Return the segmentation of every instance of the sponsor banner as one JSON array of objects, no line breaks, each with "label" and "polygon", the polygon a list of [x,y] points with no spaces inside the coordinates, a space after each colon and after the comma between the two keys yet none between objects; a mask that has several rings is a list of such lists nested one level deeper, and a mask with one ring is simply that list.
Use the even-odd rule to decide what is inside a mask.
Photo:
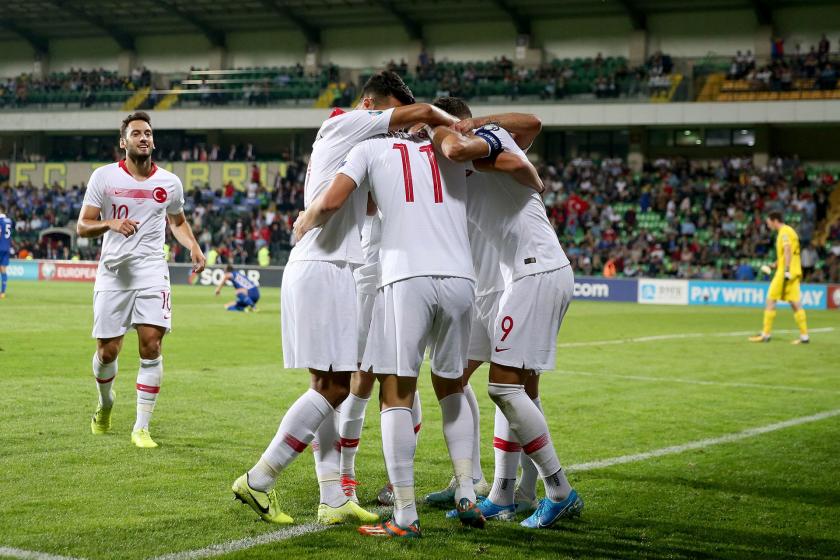
[{"label": "sponsor banner", "polygon": [[23,260],[11,259],[7,268],[7,275],[10,280],[39,280],[39,266],[38,262],[31,260]]},{"label": "sponsor banner", "polygon": [[94,282],[96,278],[97,264],[88,262],[48,261],[41,261],[39,268],[39,272],[38,279],[44,281],[79,281]]},{"label": "sponsor banner", "polygon": [[827,309],[840,309],[840,285],[829,285],[827,288]]},{"label": "sponsor banner", "polygon": [[686,280],[638,279],[638,302],[644,304],[688,305],[688,300],[689,282]]},{"label": "sponsor banner", "polygon": [[[689,281],[689,305],[704,305],[750,307],[764,307],[769,282],[693,281]],[[826,303],[828,291],[825,285],[802,284],[800,288],[803,307],[807,309],[826,309]]]},{"label": "sponsor banner", "polygon": [[577,299],[603,301],[612,301],[637,302],[637,285],[638,283],[636,279],[612,279],[593,277],[581,277],[575,278],[574,297]]},{"label": "sponsor banner", "polygon": [[[183,264],[169,264],[172,284],[188,284],[200,286],[216,286],[224,276],[224,266],[215,266],[209,267],[199,274],[192,273],[191,265]],[[235,266],[236,270],[243,270],[248,278],[263,287],[281,287],[284,267],[271,267],[261,268],[254,266]]]},{"label": "sponsor banner", "polygon": [[[224,185],[231,182],[237,190],[245,191],[251,180],[253,162],[158,162],[159,166],[176,174],[181,180],[186,191],[209,184],[214,185]],[[10,184],[29,183],[40,186],[57,184],[64,188],[86,184],[93,170],[108,163],[59,162],[49,163],[38,163],[20,162],[11,164],[10,173]],[[267,189],[272,190],[278,176],[285,178],[289,163],[280,161],[256,162],[257,167],[260,171],[260,181]]]}]

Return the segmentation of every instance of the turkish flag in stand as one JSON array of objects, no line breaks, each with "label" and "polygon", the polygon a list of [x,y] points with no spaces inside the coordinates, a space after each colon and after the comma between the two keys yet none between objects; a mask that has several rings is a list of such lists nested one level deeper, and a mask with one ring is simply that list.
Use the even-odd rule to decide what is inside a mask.
[{"label": "turkish flag in stand", "polygon": [[579,214],[585,213],[588,210],[589,206],[588,202],[583,199],[576,194],[572,194],[567,200],[567,208],[570,213]]}]

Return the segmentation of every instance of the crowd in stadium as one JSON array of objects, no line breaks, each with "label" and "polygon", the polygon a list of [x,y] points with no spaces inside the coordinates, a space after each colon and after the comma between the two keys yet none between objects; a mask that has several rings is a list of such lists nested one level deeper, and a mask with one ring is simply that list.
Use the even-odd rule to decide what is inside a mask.
[{"label": "crowd in stadium", "polygon": [[409,65],[402,59],[399,64],[393,60],[388,64],[388,68],[402,75],[419,96],[437,97],[451,95],[468,99],[488,94],[505,96],[513,100],[525,95],[537,95],[544,100],[557,100],[571,95],[584,94],[593,94],[598,98],[615,98],[621,95],[630,96],[671,83],[668,78],[673,68],[673,62],[670,56],[657,52],[650,57],[645,65],[632,69],[623,57],[605,57],[599,52],[595,57],[571,59],[555,59],[535,69],[516,67],[513,62],[505,56],[497,57],[493,61],[457,63],[439,62],[423,50],[420,55],[413,75],[409,75]]},{"label": "crowd in stadium", "polygon": [[[754,279],[761,265],[771,261],[772,236],[763,225],[763,214],[775,208],[783,211],[800,235],[806,280],[840,282],[840,223],[829,231],[827,244],[811,244],[828,211],[828,198],[839,178],[829,173],[809,173],[797,159],[774,158],[766,168],[755,169],[750,159],[730,158],[705,164],[682,159],[658,159],[647,164],[642,172],[634,174],[623,160],[578,158],[539,166],[546,186],[545,200],[549,215],[576,273],[584,275]],[[221,262],[256,265],[259,249],[267,247],[273,264],[282,263],[291,247],[291,227],[302,205],[306,160],[290,162],[284,175],[269,183],[254,165],[248,187],[242,192],[231,185],[209,185],[189,191],[186,208],[204,252],[216,251]],[[28,185],[0,188],[0,201],[16,224],[15,246],[19,255],[63,259],[74,257],[67,240],[59,236],[39,238],[39,232],[47,227],[71,225],[81,208],[84,188],[38,188]],[[78,248],[79,258],[96,258],[97,247]],[[0,186],[8,179],[8,165],[0,163]],[[173,243],[172,260],[184,261],[178,244]]]},{"label": "crowd in stadium", "polygon": [[754,54],[749,50],[744,53],[738,51],[731,61],[726,78],[734,80],[746,80],[756,89],[775,91],[789,91],[795,88],[798,80],[802,80],[801,84],[807,84],[814,89],[825,90],[832,90],[837,87],[838,77],[837,67],[838,61],[837,57],[832,58],[830,42],[824,33],[818,45],[811,45],[806,54],[798,42],[792,54],[785,54],[784,39],[774,40],[770,64],[757,65]]},{"label": "crowd in stadium", "polygon": [[97,102],[97,97],[106,92],[117,92],[132,91],[151,85],[152,72],[146,67],[135,67],[129,76],[120,76],[117,72],[103,69],[90,69],[72,68],[66,72],[52,72],[43,79],[38,79],[32,74],[22,74],[16,77],[4,78],[0,77],[0,106],[22,106],[28,103],[45,102],[49,100],[64,101],[63,93],[83,107],[88,107]]}]

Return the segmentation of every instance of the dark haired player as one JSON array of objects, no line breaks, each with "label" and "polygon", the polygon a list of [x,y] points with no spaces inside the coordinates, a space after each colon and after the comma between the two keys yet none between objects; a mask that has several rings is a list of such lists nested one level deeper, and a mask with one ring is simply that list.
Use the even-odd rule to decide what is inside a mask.
[{"label": "dark haired player", "polygon": [[160,389],[163,371],[161,349],[163,336],[171,329],[171,298],[169,272],[164,256],[165,229],[168,220],[175,238],[190,251],[194,273],[204,270],[205,258],[183,213],[183,188],[178,176],[156,166],[151,158],[155,143],[149,117],[144,111],[127,115],[120,127],[120,147],[125,150],[125,160],[98,168],[91,174],[77,226],[78,235],[87,238],[104,237],[94,290],[94,320],[93,335],[97,340],[97,350],[93,357],[93,371],[99,392],[99,404],[91,422],[92,434],[104,434],[110,430],[114,394],[112,387],[117,371],[117,361],[126,331],[134,327],[138,332],[140,364],[136,385],[137,397],[137,414],[130,440],[139,448],[158,447],[149,434],[149,423]]},{"label": "dark haired player", "polygon": [[259,284],[250,278],[240,270],[235,270],[231,264],[227,264],[225,269],[225,273],[216,288],[215,295],[218,296],[226,283],[230,282],[234,289],[236,294],[236,300],[232,302],[225,304],[225,309],[229,311],[242,312],[256,311],[256,305],[260,298]]},{"label": "dark haired player", "polygon": [[[367,194],[361,190],[324,226],[313,229],[294,246],[285,271],[281,291],[284,367],[308,369],[312,385],[285,413],[275,436],[257,463],[233,483],[233,492],[237,498],[251,507],[265,522],[292,523],[292,518],[280,511],[278,498],[274,488],[278,476],[309,444],[313,445],[320,491],[319,523],[330,524],[352,521],[373,522],[379,517],[362,509],[342,490],[340,472],[340,447],[336,424],[337,409],[349,394],[351,373],[358,368],[356,289],[353,268],[364,263],[359,231],[366,212]],[[305,182],[304,197],[306,208],[329,186],[350,149],[365,139],[420,122],[449,124],[457,120],[430,104],[414,104],[414,96],[396,73],[385,71],[371,77],[362,90],[361,100],[355,110],[333,116],[323,123],[316,136]]]}]

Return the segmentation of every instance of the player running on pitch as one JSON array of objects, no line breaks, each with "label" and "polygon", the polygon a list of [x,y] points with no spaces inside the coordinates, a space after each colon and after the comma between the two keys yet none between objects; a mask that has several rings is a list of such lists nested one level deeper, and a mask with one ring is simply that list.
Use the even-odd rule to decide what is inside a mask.
[{"label": "player running on pitch", "polygon": [[134,327],[138,333],[140,364],[136,383],[137,413],[130,440],[139,448],[157,448],[149,433],[149,423],[160,389],[163,372],[161,351],[162,339],[171,328],[171,297],[168,267],[164,259],[164,244],[167,219],[176,239],[190,251],[194,272],[202,272],[206,260],[183,213],[184,196],[182,184],[177,176],[156,166],[151,157],[155,147],[149,114],[137,112],[127,116],[120,126],[120,147],[125,150],[125,160],[98,168],[91,174],[77,226],[78,235],[87,238],[104,237],[94,290],[94,320],[93,335],[97,340],[97,350],[93,357],[93,371],[99,392],[99,404],[91,421],[92,434],[104,434],[111,429],[111,415],[115,397],[112,387],[118,368],[117,361],[126,331]]},{"label": "player running on pitch", "polygon": [[776,316],[776,302],[780,300],[789,302],[794,312],[793,316],[800,330],[800,337],[791,343],[796,344],[809,344],[809,338],[805,311],[802,306],[800,292],[800,282],[802,278],[802,271],[799,239],[795,230],[790,226],[784,223],[782,213],[774,210],[766,216],[766,224],[768,228],[777,232],[776,247],[777,261],[774,265],[776,271],[767,293],[762,333],[748,339],[752,342],[769,342],[771,338],[772,325]]},{"label": "player running on pitch", "polygon": [[243,312],[252,311],[257,311],[256,305],[260,298],[260,293],[259,286],[257,282],[248,278],[246,274],[239,270],[235,270],[231,264],[227,264],[225,269],[225,273],[216,288],[215,295],[218,296],[225,284],[229,282],[233,285],[236,295],[236,301],[225,304],[225,309],[229,311]]},{"label": "player running on pitch", "polygon": [[11,219],[6,216],[4,207],[0,204],[0,296],[0,300],[5,298],[7,283],[7,265],[8,267],[11,248],[11,236],[14,228]]}]

